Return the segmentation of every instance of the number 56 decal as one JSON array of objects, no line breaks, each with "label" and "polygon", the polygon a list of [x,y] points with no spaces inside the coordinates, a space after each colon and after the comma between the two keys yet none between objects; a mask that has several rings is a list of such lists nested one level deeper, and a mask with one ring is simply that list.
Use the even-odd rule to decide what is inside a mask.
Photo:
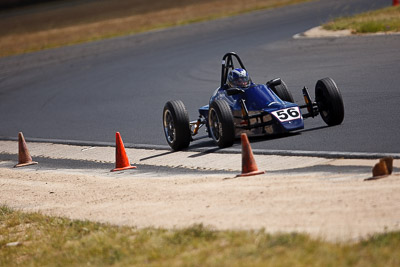
[{"label": "number 56 decal", "polygon": [[288,108],[272,112],[271,112],[279,121],[283,122],[297,119],[301,118],[301,114],[299,108],[300,107],[290,107],[292,108]]}]

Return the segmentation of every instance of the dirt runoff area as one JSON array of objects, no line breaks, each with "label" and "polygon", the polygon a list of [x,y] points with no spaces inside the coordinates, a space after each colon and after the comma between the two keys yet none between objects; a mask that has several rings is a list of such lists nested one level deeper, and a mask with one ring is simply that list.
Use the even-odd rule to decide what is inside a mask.
[{"label": "dirt runoff area", "polygon": [[[371,174],[371,169],[378,160],[355,160],[255,155],[255,159],[260,170],[266,170],[265,174],[248,177],[234,177],[241,169],[241,154],[182,152],[172,153],[162,150],[126,149],[130,161],[137,164],[138,169],[110,173],[114,163],[115,149],[111,147],[91,147],[36,143],[29,144],[31,156],[40,164],[19,168],[12,168],[17,162],[17,144],[13,141],[0,141],[0,203],[26,211],[40,211],[45,214],[69,217],[75,219],[84,219],[120,225],[147,227],[178,228],[200,223],[215,229],[264,229],[268,232],[301,232],[332,241],[352,241],[377,233],[400,229],[400,177],[398,160],[394,161],[394,173],[390,176],[379,180],[365,181]],[[85,160],[101,167],[88,169],[66,168],[49,164],[49,160],[63,161],[74,160]]]}]

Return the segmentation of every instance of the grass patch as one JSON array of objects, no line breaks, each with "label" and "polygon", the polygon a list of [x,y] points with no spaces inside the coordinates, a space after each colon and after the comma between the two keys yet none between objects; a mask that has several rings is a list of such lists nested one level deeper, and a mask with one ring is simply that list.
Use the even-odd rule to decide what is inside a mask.
[{"label": "grass patch", "polygon": [[147,0],[125,0],[111,1],[107,0],[87,1],[70,1],[69,5],[62,1],[54,1],[47,3],[38,4],[32,7],[26,7],[16,11],[12,10],[4,13],[0,20],[0,57],[35,51],[62,46],[86,42],[137,33],[158,29],[214,19],[241,14],[257,10],[277,7],[304,2],[309,0],[219,0],[172,0],[168,1],[160,0],[153,0],[150,5]]},{"label": "grass patch", "polygon": [[356,34],[370,33],[385,32],[400,32],[400,6],[396,6],[394,7],[390,7],[374,11],[363,13],[355,16],[349,17],[345,17],[336,19],[323,25],[323,28],[327,30],[333,30],[333,31],[349,29]]},{"label": "grass patch", "polygon": [[[400,232],[394,232],[377,235],[357,243],[339,244],[326,242],[311,238],[307,235],[294,233],[286,234],[269,234],[264,231],[217,231],[198,224],[187,228],[170,230],[150,228],[144,229],[138,229],[130,227],[121,227],[87,221],[71,220],[65,218],[44,216],[39,213],[26,213],[10,209],[6,206],[0,206],[0,266],[26,265],[39,266],[78,266],[82,265],[95,266],[106,266],[110,265],[125,266],[137,265],[166,266],[170,265],[199,266],[356,266],[400,266],[400,254],[397,250],[400,246]],[[19,242],[18,246],[6,246],[12,242]]]}]

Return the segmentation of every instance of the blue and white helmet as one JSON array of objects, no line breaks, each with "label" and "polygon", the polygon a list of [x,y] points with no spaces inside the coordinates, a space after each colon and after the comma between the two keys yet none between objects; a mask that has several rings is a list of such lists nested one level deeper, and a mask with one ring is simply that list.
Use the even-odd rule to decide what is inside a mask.
[{"label": "blue and white helmet", "polygon": [[248,74],[246,70],[241,68],[236,68],[232,70],[231,70],[228,75],[228,85],[231,87],[237,87],[246,88],[250,86],[251,82]]}]

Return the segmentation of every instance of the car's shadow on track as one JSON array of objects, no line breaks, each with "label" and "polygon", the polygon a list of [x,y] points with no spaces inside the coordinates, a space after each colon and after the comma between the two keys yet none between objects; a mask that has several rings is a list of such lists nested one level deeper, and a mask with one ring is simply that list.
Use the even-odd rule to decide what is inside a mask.
[{"label": "car's shadow on track", "polygon": [[321,126],[308,129],[299,130],[297,133],[302,133],[314,131],[320,130],[328,128],[332,127],[331,126],[325,125],[323,126]]},{"label": "car's shadow on track", "polygon": [[154,159],[155,158],[169,155],[176,152],[177,151],[169,151],[167,152],[166,152],[155,155],[143,158],[142,158],[138,161],[145,161],[150,159]]},{"label": "car's shadow on track", "polygon": [[[208,139],[208,136],[203,136],[198,138],[189,146],[188,151],[194,150],[195,151],[199,151],[199,156],[206,154],[217,152],[221,152],[228,151],[228,149],[222,148],[217,147],[212,139]],[[314,131],[322,130],[330,127],[324,124],[324,126],[320,126],[307,129],[300,130],[295,132],[280,134],[268,135],[264,136],[250,137],[249,138],[250,143],[256,143],[275,140],[293,137],[301,135],[303,133]],[[237,138],[231,148],[240,148],[241,144],[241,139]],[[190,156],[191,157],[197,157],[197,154]]]},{"label": "car's shadow on track", "polygon": [[[249,141],[254,143],[268,141],[275,140],[292,137],[301,135],[303,133],[321,130],[324,129],[329,128],[329,126],[325,125],[324,126],[320,126],[312,128],[299,130],[295,132],[286,133],[280,134],[269,135],[265,136],[253,137],[249,137]],[[239,139],[234,143],[237,143],[237,141],[240,145],[240,139]]]},{"label": "car's shadow on track", "polygon": [[[272,135],[267,136],[249,137],[250,144],[251,143],[255,143],[267,141],[276,140],[291,137],[296,136],[301,134],[297,132],[292,132],[294,133],[288,133]],[[234,142],[240,144],[240,139],[239,139]]]},{"label": "car's shadow on track", "polygon": [[[232,147],[228,148],[220,148],[216,146],[213,140],[206,135],[196,138],[187,149],[182,150],[185,151],[199,152],[188,156],[188,158],[195,158],[203,156],[208,154],[217,152],[224,153],[224,152],[228,153],[237,152],[241,147],[241,139],[239,138],[236,139]],[[249,137],[250,143],[256,143],[275,140],[293,137],[298,136],[305,132],[322,130],[330,126],[320,126],[312,128],[289,133],[272,135],[263,136],[255,137]],[[144,161],[155,158],[170,155],[179,151],[174,151],[170,150],[172,151],[164,152],[159,154],[144,158],[140,159],[140,161]]]},{"label": "car's shadow on track", "polygon": [[212,139],[209,139],[209,140],[198,143],[196,143],[192,145],[188,148],[189,152],[191,150],[198,151],[196,150],[201,150],[199,153],[192,155],[189,156],[189,158],[194,158],[198,157],[212,153],[222,151],[224,150],[218,147],[217,147]]}]

